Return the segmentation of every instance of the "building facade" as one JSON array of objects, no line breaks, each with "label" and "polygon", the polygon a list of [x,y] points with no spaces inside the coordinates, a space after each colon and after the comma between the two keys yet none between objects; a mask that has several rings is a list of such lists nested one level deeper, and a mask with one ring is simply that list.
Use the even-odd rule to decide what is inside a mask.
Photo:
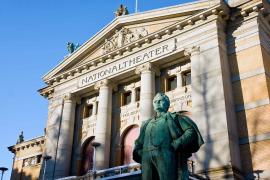
[{"label": "building facade", "polygon": [[31,140],[26,141],[22,140],[18,141],[17,144],[8,148],[15,156],[13,160],[13,165],[12,170],[11,179],[18,179],[23,180],[21,179],[28,180],[39,179],[41,166],[42,166],[42,160],[43,162],[42,156],[44,149],[45,140],[44,136],[40,136],[42,137],[37,137]]},{"label": "building facade", "polygon": [[[45,179],[53,179],[70,176],[78,176],[83,175],[93,167],[93,155],[94,149],[91,142],[97,142],[101,144],[96,149],[96,169],[104,169],[131,163],[133,143],[138,135],[141,123],[154,115],[152,104],[153,97],[158,92],[164,92],[169,96],[171,103],[169,111],[174,112],[183,111],[195,121],[203,136],[205,143],[197,153],[192,156],[195,173],[210,179],[251,179],[257,177],[270,178],[270,45],[269,2],[265,0],[241,0],[225,2],[213,0],[203,0],[186,4],[135,14],[118,16],[103,29],[64,59],[61,63],[45,75],[43,79],[47,86],[39,91],[41,95],[47,98],[49,102],[48,120],[46,127],[45,144],[43,154],[52,157],[46,164]],[[40,171],[44,172],[44,163]]]}]

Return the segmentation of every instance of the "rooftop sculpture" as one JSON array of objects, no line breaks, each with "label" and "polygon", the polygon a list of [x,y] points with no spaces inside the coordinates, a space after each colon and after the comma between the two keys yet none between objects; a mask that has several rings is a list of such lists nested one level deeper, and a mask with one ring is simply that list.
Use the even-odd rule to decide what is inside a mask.
[{"label": "rooftop sculpture", "polygon": [[125,7],[122,3],[119,8],[118,8],[114,14],[115,14],[115,18],[116,17],[124,15],[128,15],[129,13],[127,7]]},{"label": "rooftop sculpture", "polygon": [[69,54],[71,54],[80,47],[80,45],[78,42],[75,46],[75,44],[71,42],[67,42],[67,49]]}]

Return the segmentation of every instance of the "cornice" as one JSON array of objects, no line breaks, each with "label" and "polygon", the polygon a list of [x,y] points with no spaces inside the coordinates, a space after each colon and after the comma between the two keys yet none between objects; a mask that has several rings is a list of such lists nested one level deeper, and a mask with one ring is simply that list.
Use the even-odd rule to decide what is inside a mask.
[{"label": "cornice", "polygon": [[116,29],[124,24],[129,24],[149,21],[153,21],[157,19],[164,19],[172,16],[179,15],[194,11],[200,11],[202,10],[210,7],[211,3],[209,3],[209,0],[201,0],[199,1],[182,4],[175,6],[168,7],[139,13],[129,14],[131,15],[120,16],[112,20],[108,25],[103,28],[95,35],[83,44],[79,49],[69,56],[68,56],[54,68],[46,74],[43,76],[43,80],[47,83],[47,79],[51,77],[51,73],[52,75],[56,70],[56,72],[62,68],[62,66],[65,66],[71,62],[82,57],[84,55],[93,49],[95,44],[96,44],[110,35],[113,30]]},{"label": "cornice", "polygon": [[40,93],[41,97],[42,96],[48,99],[50,99],[52,97],[54,90],[54,88],[50,86],[49,86],[42,88],[37,91]]},{"label": "cornice", "polygon": [[14,153],[18,151],[24,150],[26,148],[30,148],[36,146],[40,146],[40,145],[45,143],[45,136],[39,136],[41,137],[37,137],[30,140],[25,141],[19,144],[17,144],[13,146],[8,147],[9,151],[12,151],[10,152]]},{"label": "cornice", "polygon": [[221,3],[197,14],[190,17],[158,31],[150,34],[136,41],[126,45],[116,50],[109,53],[96,58],[91,61],[84,64],[80,66],[65,72],[57,76],[47,80],[46,82],[49,86],[53,87],[59,84],[61,80],[75,78],[80,75],[84,70],[83,74],[89,72],[91,67],[98,67],[98,64],[102,62],[102,66],[103,65],[113,59],[117,56],[121,57],[124,53],[131,52],[135,48],[139,50],[143,44],[154,44],[153,41],[155,40],[159,40],[167,38],[168,39],[172,37],[172,35],[179,34],[184,32],[189,29],[197,27],[198,23],[203,22],[209,19],[213,16],[222,18],[226,20],[229,15],[229,9],[227,5],[223,3]]},{"label": "cornice", "polygon": [[264,16],[270,15],[269,14],[269,8],[264,1],[264,0],[257,2],[250,5],[244,7],[239,10],[236,11],[231,14],[230,19],[231,21],[235,21],[241,19],[245,19],[255,14],[257,15],[262,14]]}]

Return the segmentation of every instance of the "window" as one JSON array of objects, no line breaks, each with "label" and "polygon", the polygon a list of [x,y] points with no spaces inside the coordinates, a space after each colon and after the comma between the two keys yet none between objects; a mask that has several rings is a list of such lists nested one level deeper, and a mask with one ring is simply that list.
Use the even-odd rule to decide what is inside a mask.
[{"label": "window", "polygon": [[41,161],[42,155],[38,155],[37,158],[37,162],[36,160],[37,164],[41,163]]},{"label": "window", "polygon": [[93,112],[93,105],[86,105],[84,108],[83,118],[87,118],[91,116]]},{"label": "window", "polygon": [[41,159],[42,155],[37,155],[39,156],[35,156],[27,158],[23,160],[23,167],[32,166],[40,163],[41,161]]},{"label": "window", "polygon": [[131,92],[127,92],[123,94],[123,105],[126,105],[130,103],[131,101]]},{"label": "window", "polygon": [[135,92],[136,94],[136,101],[140,101],[140,88],[136,88]]},{"label": "window", "polygon": [[190,71],[183,74],[183,80],[184,86],[190,85],[191,83],[191,72]]},{"label": "window", "polygon": [[167,87],[167,91],[171,91],[175,89],[176,89],[177,85],[177,77],[175,76],[171,76],[173,77],[169,77],[167,80],[167,84],[168,82]]}]

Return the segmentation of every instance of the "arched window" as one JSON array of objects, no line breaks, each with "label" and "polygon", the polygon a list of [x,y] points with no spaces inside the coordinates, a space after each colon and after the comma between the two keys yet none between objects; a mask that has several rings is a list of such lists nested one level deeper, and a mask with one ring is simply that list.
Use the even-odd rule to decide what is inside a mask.
[{"label": "arched window", "polygon": [[93,168],[93,160],[94,148],[91,143],[92,143],[92,142],[94,138],[89,138],[83,147],[82,153],[82,157],[81,172],[82,175],[86,174],[87,172]]},{"label": "arched window", "polygon": [[122,163],[125,164],[129,164],[133,162],[133,158],[132,154],[135,140],[136,140],[139,134],[139,128],[138,126],[134,126],[128,130],[124,136],[122,142]]}]

